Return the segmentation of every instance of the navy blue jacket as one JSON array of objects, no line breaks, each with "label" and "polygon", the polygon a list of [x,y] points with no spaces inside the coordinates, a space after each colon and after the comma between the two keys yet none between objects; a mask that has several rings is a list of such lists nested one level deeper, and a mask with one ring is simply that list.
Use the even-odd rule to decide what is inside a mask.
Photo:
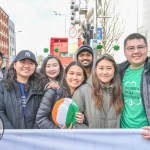
[{"label": "navy blue jacket", "polygon": [[[64,91],[63,88],[57,89],[51,89],[53,88],[46,90],[41,102],[40,106],[38,110],[36,118],[36,122],[39,128],[44,129],[55,129],[60,128],[54,124],[52,117],[52,110],[54,105],[59,99],[64,98]],[[66,97],[70,98],[71,96],[67,93]]]},{"label": "navy blue jacket", "polygon": [[19,86],[16,80],[14,80],[12,89],[7,90],[5,87],[3,81],[0,82],[0,116],[2,119],[4,124],[4,128],[7,129],[26,129],[38,128],[35,122],[36,114],[43,95],[43,93],[42,91],[38,91],[30,87],[30,82],[27,86],[27,103],[26,107],[27,111],[26,113],[26,117],[23,117],[22,102],[21,95],[20,91]]}]

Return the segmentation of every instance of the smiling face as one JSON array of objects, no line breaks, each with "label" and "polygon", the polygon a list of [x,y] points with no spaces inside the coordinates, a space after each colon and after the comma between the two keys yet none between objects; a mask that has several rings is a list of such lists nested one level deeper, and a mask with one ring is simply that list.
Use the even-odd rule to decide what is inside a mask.
[{"label": "smiling face", "polygon": [[58,62],[55,58],[52,58],[48,60],[46,65],[45,70],[46,74],[50,80],[55,80],[59,74],[60,72],[60,66]]},{"label": "smiling face", "polygon": [[71,66],[66,75],[66,79],[65,77],[68,86],[69,86],[71,92],[73,93],[75,89],[81,85],[84,80],[84,76],[82,68],[76,65],[72,65],[74,66]]},{"label": "smiling face", "polygon": [[80,52],[78,55],[78,61],[86,68],[91,67],[93,61],[93,57],[91,53],[87,51],[82,51],[84,52]]},{"label": "smiling face", "polygon": [[35,62],[34,62],[30,59],[25,59],[18,61],[14,63],[14,68],[16,71],[17,81],[22,83],[26,83],[31,75],[33,74],[36,68]]},{"label": "smiling face", "polygon": [[114,74],[115,70],[113,65],[111,61],[103,59],[104,60],[102,60],[99,62],[98,62],[95,70],[97,77],[104,85],[109,86],[111,81],[114,76]]},{"label": "smiling face", "polygon": [[130,63],[131,64],[130,66],[132,69],[142,67],[140,66],[144,65],[146,59],[148,54],[148,48],[145,43],[143,39],[131,39],[133,40],[128,40],[125,47],[124,52],[127,59]]}]

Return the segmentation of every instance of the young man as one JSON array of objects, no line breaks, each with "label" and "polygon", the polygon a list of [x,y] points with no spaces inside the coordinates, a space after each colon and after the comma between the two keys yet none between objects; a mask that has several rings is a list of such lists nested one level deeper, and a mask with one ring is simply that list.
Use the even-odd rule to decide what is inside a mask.
[{"label": "young man", "polygon": [[78,48],[76,55],[76,60],[80,62],[84,67],[86,71],[88,78],[90,76],[93,65],[93,61],[94,57],[93,58],[94,53],[93,55],[93,50],[90,46],[86,45],[82,45],[82,46]]},{"label": "young man", "polygon": [[2,119],[4,124],[4,128],[7,129],[28,129],[37,128],[35,121],[36,114],[43,95],[42,89],[42,82],[39,76],[36,72],[37,63],[36,60],[35,56],[31,51],[27,50],[21,50],[17,55],[13,63],[11,64],[0,85],[0,116]]},{"label": "young man", "polygon": [[143,127],[149,131],[143,135],[145,136],[143,137],[150,139],[150,126],[149,128],[150,122],[150,58],[148,58],[148,47],[146,38],[142,35],[138,33],[134,33],[132,34],[131,34],[125,39],[124,44],[124,53],[127,59],[128,60],[124,62],[119,65],[119,70],[121,77],[122,81],[123,95],[124,103],[124,107],[121,118],[121,128],[139,128]]},{"label": "young man", "polygon": [[5,67],[2,68],[3,62],[3,54],[4,53],[0,52],[0,82],[2,80],[4,75]]}]

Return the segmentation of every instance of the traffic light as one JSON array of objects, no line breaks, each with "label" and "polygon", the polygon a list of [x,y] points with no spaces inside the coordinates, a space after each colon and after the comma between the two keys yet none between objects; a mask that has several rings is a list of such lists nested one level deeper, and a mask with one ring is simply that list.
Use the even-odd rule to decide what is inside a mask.
[{"label": "traffic light", "polygon": [[92,26],[89,24],[87,24],[86,32],[88,40],[89,39],[93,39],[93,34],[94,26]]},{"label": "traffic light", "polygon": [[93,39],[94,37],[94,26],[90,26],[90,39]]},{"label": "traffic light", "polygon": [[90,39],[93,39],[93,32],[94,28],[92,25],[91,27],[89,23],[85,26],[83,26],[83,32],[84,44],[88,44],[89,46],[90,42]]},{"label": "traffic light", "polygon": [[87,24],[86,28],[84,25],[83,28],[83,32],[84,44],[85,44],[89,45],[90,43],[90,24]]},{"label": "traffic light", "polygon": [[86,32],[87,36],[87,39],[90,39],[90,24],[87,24]]}]

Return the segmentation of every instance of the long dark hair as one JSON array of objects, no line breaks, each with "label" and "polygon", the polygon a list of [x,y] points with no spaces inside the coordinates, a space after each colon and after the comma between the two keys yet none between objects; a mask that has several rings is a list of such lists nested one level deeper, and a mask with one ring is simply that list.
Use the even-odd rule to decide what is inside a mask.
[{"label": "long dark hair", "polygon": [[64,73],[64,69],[60,60],[58,57],[52,55],[48,55],[50,56],[47,56],[43,62],[43,63],[39,72],[43,77],[43,83],[44,81],[46,85],[49,81],[47,74],[46,76],[46,71],[45,70],[48,60],[52,59],[52,58],[56,59],[59,64],[60,68],[60,72],[58,76],[57,75],[56,79],[60,84],[62,82]]},{"label": "long dark hair", "polygon": [[101,82],[98,78],[96,74],[96,68],[99,62],[103,60],[107,60],[111,62],[112,62],[115,72],[114,70],[114,77],[112,79],[110,84],[113,85],[113,91],[111,97],[112,97],[111,100],[111,104],[113,104],[115,108],[117,114],[119,114],[121,112],[123,105],[122,96],[122,92],[121,83],[118,71],[117,64],[116,65],[115,61],[111,55],[105,54],[101,56],[96,62],[94,66],[93,74],[92,79],[93,88],[93,92],[92,92],[95,103],[97,109],[101,108],[103,104],[103,86]]},{"label": "long dark hair", "polygon": [[[16,83],[16,77],[17,79],[16,72],[16,71],[14,67],[14,63],[15,63],[17,62],[12,62],[12,63],[8,69],[7,67],[6,73],[4,75],[4,80],[3,78],[4,82],[4,86],[5,86],[7,90],[10,90],[13,86],[15,80]],[[43,86],[42,88],[42,82],[40,74],[37,73],[36,70],[37,65],[35,64],[36,65],[34,73],[29,77],[28,82],[29,84],[30,82],[30,87],[35,89],[36,90],[42,90]]]},{"label": "long dark hair", "polygon": [[[76,61],[73,61],[66,67],[65,72],[65,76],[66,76],[69,70],[72,66],[76,66],[75,65],[80,67],[83,71],[84,79],[81,85],[80,86],[85,83],[87,79],[87,75],[85,70],[83,66],[80,62]],[[68,85],[67,84],[66,80],[64,80],[63,84],[62,88],[63,86],[64,96],[65,97],[68,95],[72,96],[71,95],[71,93]]]},{"label": "long dark hair", "polygon": [[3,54],[0,50],[0,56],[3,62]]}]

